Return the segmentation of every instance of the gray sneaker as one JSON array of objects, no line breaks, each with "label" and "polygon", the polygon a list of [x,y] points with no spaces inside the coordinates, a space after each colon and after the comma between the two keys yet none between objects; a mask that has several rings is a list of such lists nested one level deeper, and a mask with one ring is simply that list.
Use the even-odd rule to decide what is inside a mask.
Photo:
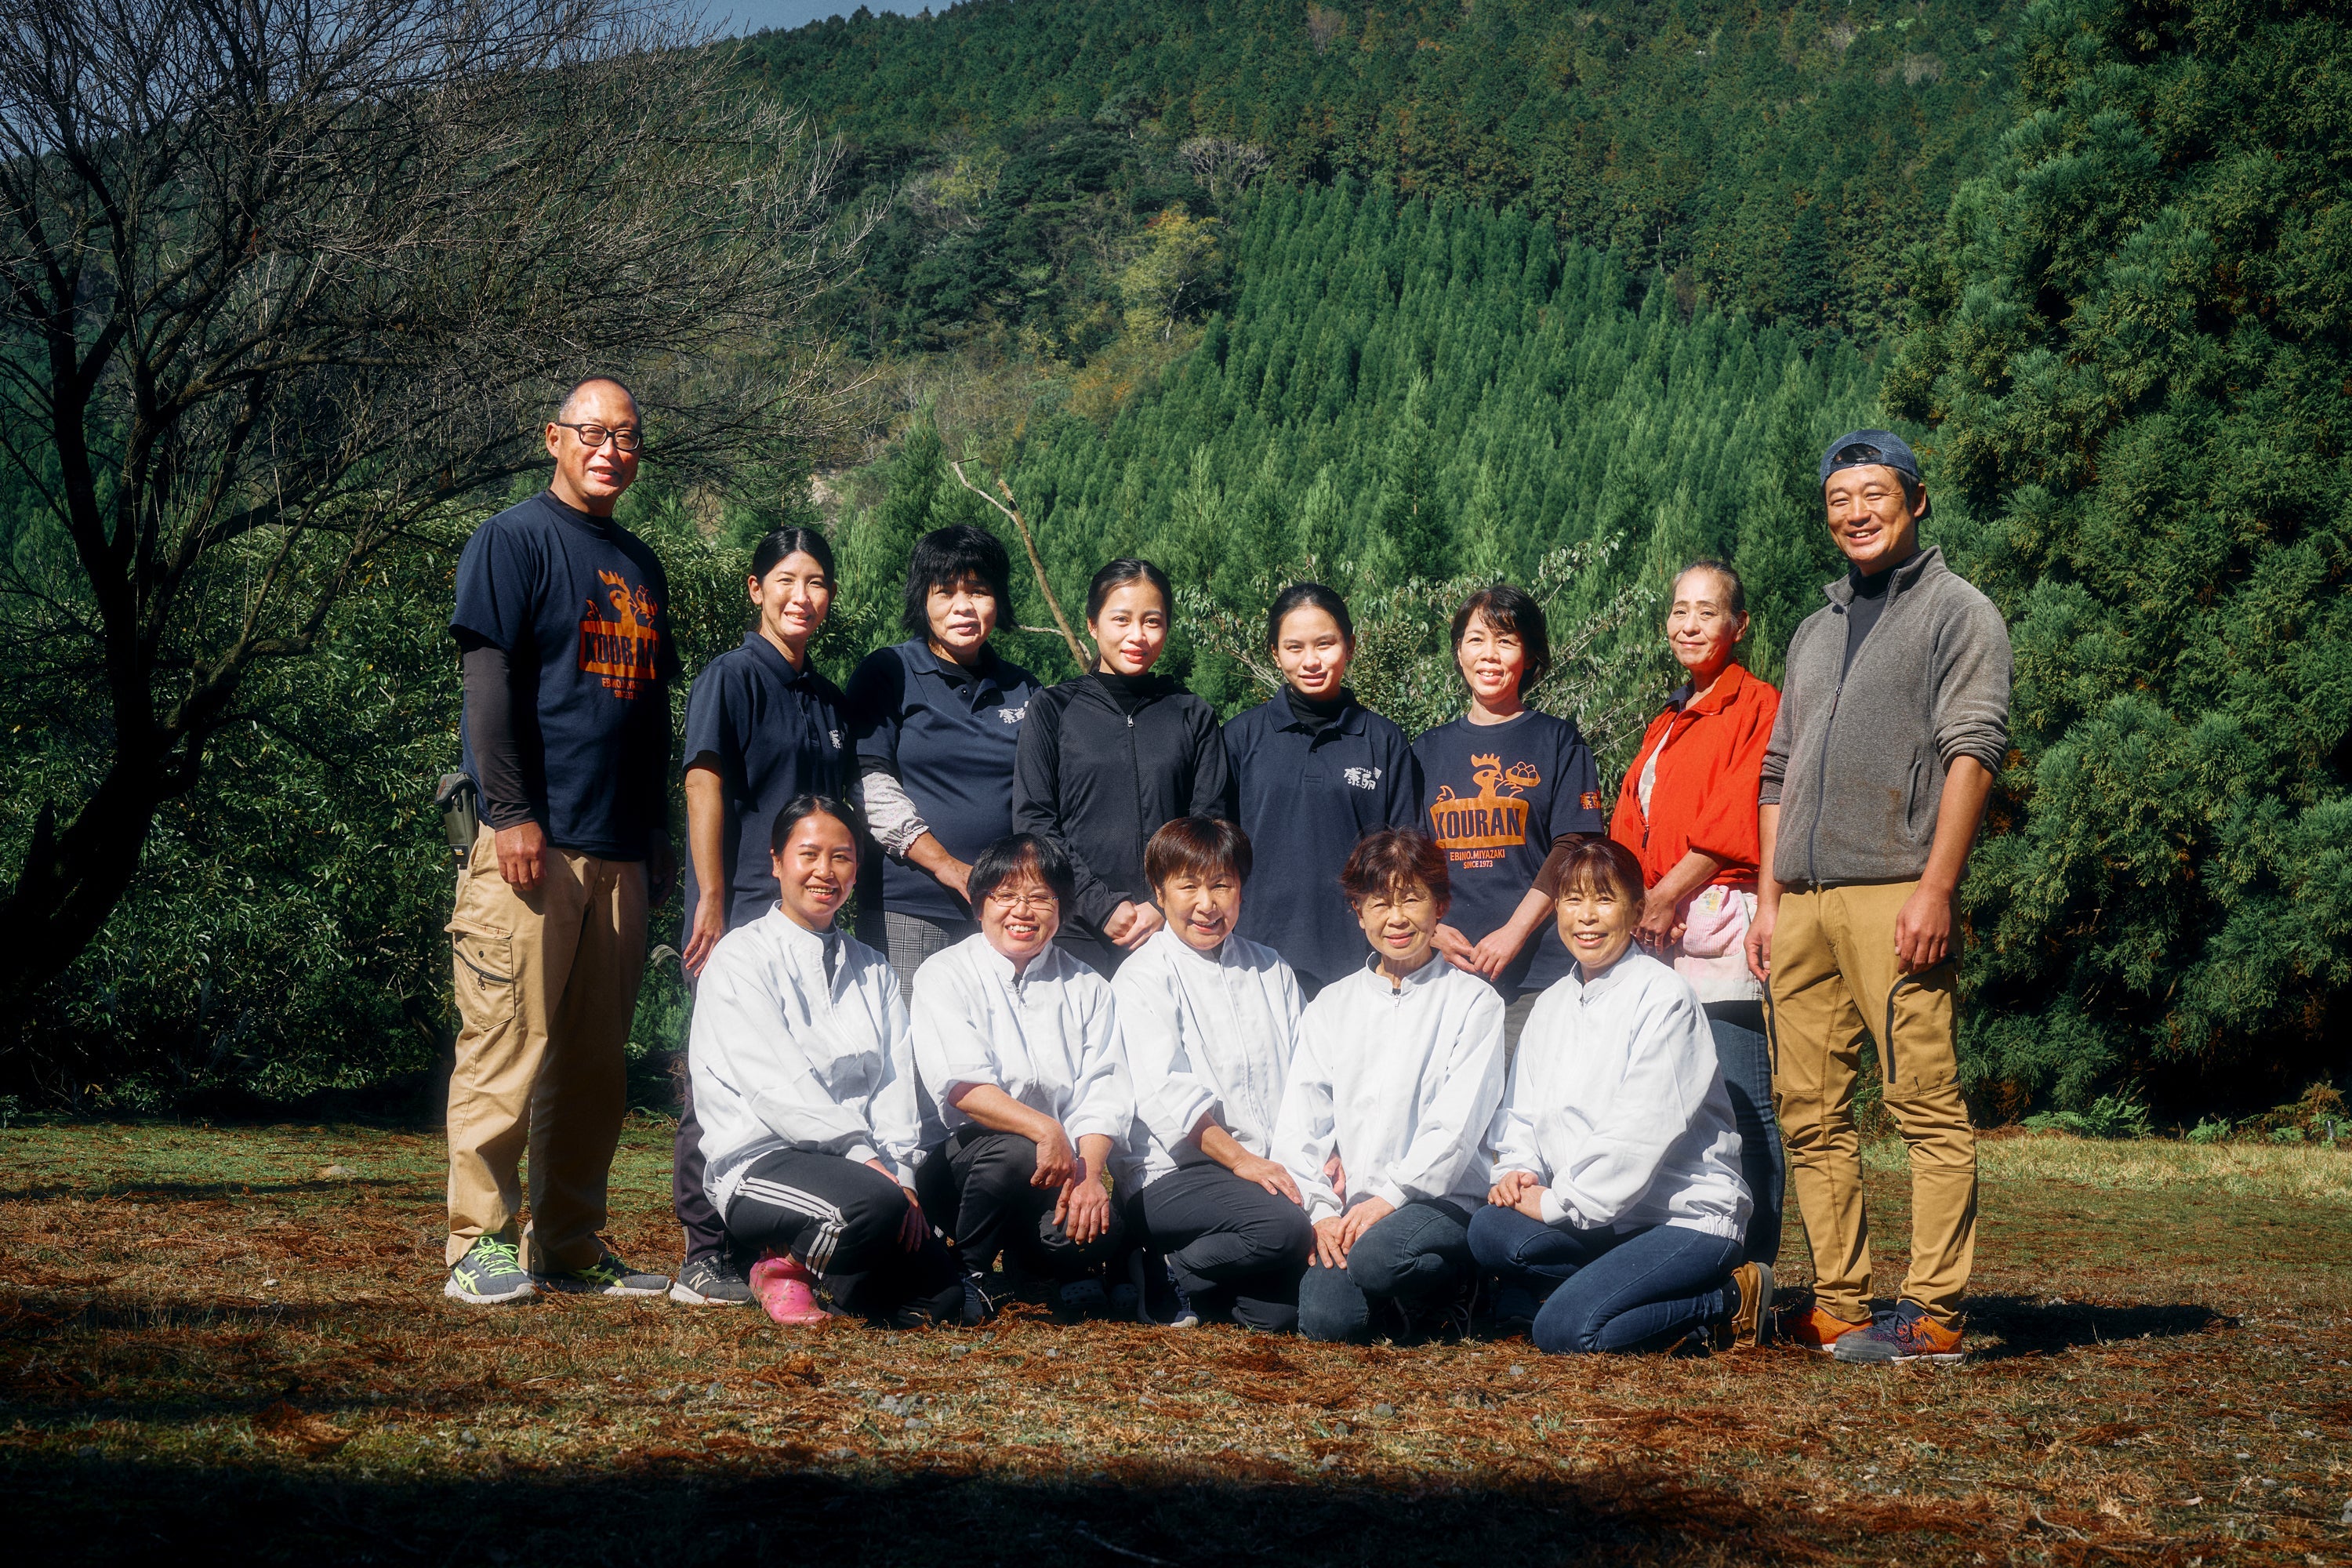
[{"label": "gray sneaker", "polygon": [[489,1235],[478,1238],[460,1260],[450,1268],[445,1288],[446,1297],[474,1305],[509,1304],[531,1299],[535,1292],[531,1277],[522,1268],[515,1245]]},{"label": "gray sneaker", "polygon": [[533,1277],[538,1287],[558,1292],[611,1297],[656,1297],[667,1294],[671,1283],[669,1277],[633,1270],[608,1247],[603,1247],[597,1260],[579,1269],[543,1273]]},{"label": "gray sneaker", "polygon": [[670,1300],[688,1305],[749,1305],[754,1299],[747,1280],[724,1254],[688,1259],[668,1291]]}]

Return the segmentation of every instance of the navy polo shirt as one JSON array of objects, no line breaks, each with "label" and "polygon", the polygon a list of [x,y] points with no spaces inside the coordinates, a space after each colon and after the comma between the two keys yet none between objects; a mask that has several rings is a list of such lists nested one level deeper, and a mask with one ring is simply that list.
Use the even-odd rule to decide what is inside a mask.
[{"label": "navy polo shirt", "polygon": [[1318,734],[1297,719],[1281,693],[1233,719],[1222,731],[1235,781],[1239,825],[1251,841],[1255,864],[1245,889],[1238,933],[1274,949],[1313,987],[1329,984],[1360,967],[1369,947],[1338,883],[1347,858],[1364,834],[1383,827],[1412,827],[1419,822],[1419,790],[1412,751],[1397,725],[1351,701]]},{"label": "navy polo shirt", "polygon": [[[1474,725],[1465,717],[1432,728],[1412,745],[1422,781],[1423,827],[1446,854],[1453,902],[1445,921],[1475,944],[1505,924],[1516,911],[1558,837],[1605,834],[1596,767],[1590,749],[1574,722],[1530,709],[1498,725]],[[1548,987],[1566,974],[1571,964],[1554,921],[1547,919],[1503,972],[1496,984],[1507,997]]]},{"label": "navy polo shirt", "polygon": [[[850,780],[850,751],[840,691],[812,668],[797,670],[755,629],[740,647],[714,658],[695,679],[688,698],[684,757],[687,767],[715,764],[725,789],[721,865],[730,868],[727,923],[730,930],[763,915],[781,896],[772,867],[769,840],[773,819],[784,805],[803,792],[842,797]],[[690,853],[685,880],[686,940],[689,941],[699,891]]]},{"label": "navy polo shirt", "polygon": [[[969,864],[989,845],[1010,834],[1013,773],[1020,729],[1038,684],[1030,673],[987,648],[976,671],[938,658],[921,638],[877,650],[862,661],[851,678],[846,699],[860,763],[878,763],[894,774],[932,835],[956,858]],[[885,857],[881,881],[883,908],[944,922],[970,920],[971,911],[961,898],[915,865]]]}]

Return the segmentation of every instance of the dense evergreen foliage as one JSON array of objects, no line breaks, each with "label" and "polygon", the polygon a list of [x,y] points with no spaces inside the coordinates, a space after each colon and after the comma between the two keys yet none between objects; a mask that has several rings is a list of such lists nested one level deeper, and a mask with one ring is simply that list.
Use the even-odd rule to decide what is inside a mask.
[{"label": "dense evergreen foliage", "polygon": [[[886,164],[952,142],[989,160],[988,144],[1007,128],[1073,121],[1173,146],[1198,137],[1260,148],[1276,176],[1297,182],[1389,175],[1405,191],[1520,203],[1571,237],[1620,255],[1633,270],[1666,269],[1688,299],[1874,337],[1892,327],[1904,246],[1934,233],[1956,183],[1979,170],[2006,119],[2006,42],[2017,12],[1999,0],[1868,0],[1767,7],[1720,0],[1614,0],[1577,8],[1534,0],[1415,0],[1383,5],[1288,0],[974,0],[931,17],[866,14],[754,40],[753,68],[771,91],[808,106]],[[973,279],[975,288],[1040,258],[1011,254]]]},{"label": "dense evergreen foliage", "polygon": [[2020,121],[1993,172],[1960,191],[1941,242],[1920,256],[1921,318],[1888,388],[1892,406],[1937,424],[1937,468],[1988,523],[1965,563],[2011,615],[2018,658],[2015,743],[2002,820],[1973,866],[1975,1060],[1984,1077],[2077,1100],[2088,1085],[2118,1074],[2234,1095],[2297,1089],[2314,1070],[2341,1069],[2352,965],[2352,36],[2339,12],[2253,0],[2040,0],[2027,17]]},{"label": "dense evergreen foliage", "polygon": [[[1272,187],[1238,233],[1234,309],[1163,381],[1104,427],[1072,416],[1048,424],[1024,447],[1014,478],[1065,601],[1077,597],[1093,565],[1114,554],[1145,552],[1245,619],[1258,614],[1286,579],[1319,575],[1360,601],[1412,580],[1532,578],[1549,555],[1568,546],[1618,547],[1560,603],[1570,621],[1607,605],[1628,583],[1661,591],[1675,566],[1699,553],[1738,560],[1757,574],[1757,652],[1766,669],[1827,573],[1827,539],[1804,518],[1809,456],[1829,437],[1874,416],[1875,375],[1848,349],[1806,353],[1791,332],[1706,313],[1684,322],[1663,288],[1637,289],[1613,262],[1516,213],[1407,198],[1343,182],[1334,187]],[[1653,615],[1591,652],[1622,679],[1595,692],[1647,704],[1664,689]],[[1230,658],[1178,645],[1199,689],[1229,709],[1266,695]],[[1438,712],[1398,712],[1408,726],[1435,721]]]},{"label": "dense evergreen foliage", "polygon": [[[1013,530],[949,468],[1013,487],[1070,614],[1105,556],[1147,552],[1188,585],[1169,665],[1230,712],[1261,696],[1254,627],[1281,581],[1311,574],[1349,593],[1364,628],[1358,686],[1411,730],[1454,711],[1442,616],[1468,583],[1505,575],[1545,596],[1570,657],[1538,700],[1581,718],[1613,762],[1668,682],[1654,595],[1691,555],[1734,559],[1751,588],[1750,664],[1767,676],[1837,566],[1812,468],[1826,437],[1891,418],[1920,437],[1938,500],[1929,532],[2011,616],[2018,647],[2016,748],[1970,877],[1967,1073],[1986,1110],[2154,1103],[2179,1119],[2285,1098],[2328,1066],[2352,984],[2352,596],[2346,595],[2352,254],[2344,195],[2352,43],[2334,18],[2251,0],[2043,0],[2024,14],[1970,0],[1761,9],[1689,0],[1562,10],[1514,0],[1370,9],[1238,0],[978,0],[933,19],[859,16],[753,41],[754,68],[850,136],[841,202],[891,204],[832,319],[854,353],[912,386],[941,365],[991,401],[934,420],[913,391],[873,463],[825,479],[845,581],[816,658],[834,676],[898,635],[898,579],[915,537],[950,521]],[[467,518],[383,567],[341,609],[332,653],[281,673],[158,827],[140,881],[100,940],[19,1025],[2,1090],[122,1109],[422,1080],[446,1036],[446,856],[425,799],[455,752],[456,672],[442,627]],[[665,556],[688,673],[740,636],[742,547],[778,508],[677,489],[655,452],[623,513]],[[95,718],[56,688],[0,681],[0,837],[22,838],[37,785],[89,767]],[[1049,677],[1070,669],[1045,603],[1019,568],[1012,651]],[[641,1053],[681,1038],[683,990],[657,959],[635,1033]],[[58,542],[0,493],[0,544],[20,566]],[[1881,334],[1911,324],[1881,399]]]}]

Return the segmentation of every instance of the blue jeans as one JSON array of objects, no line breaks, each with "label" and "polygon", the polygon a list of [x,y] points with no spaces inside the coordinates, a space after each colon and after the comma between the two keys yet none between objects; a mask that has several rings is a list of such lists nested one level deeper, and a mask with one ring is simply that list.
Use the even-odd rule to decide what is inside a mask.
[{"label": "blue jeans", "polygon": [[1417,1302],[1463,1289],[1473,1279],[1473,1262],[1466,1232],[1471,1216],[1461,1205],[1444,1199],[1411,1202],[1369,1227],[1350,1248],[1344,1268],[1329,1268],[1310,1261],[1298,1285],[1298,1326],[1301,1335],[1313,1341],[1364,1342],[1370,1337],[1371,1305],[1376,1299]]},{"label": "blue jeans", "polygon": [[1772,1095],[1771,1064],[1760,1003],[1708,1004],[1709,1026],[1742,1142],[1741,1169],[1753,1201],[1743,1259],[1773,1265],[1780,1248],[1785,1186],[1784,1159]]},{"label": "blue jeans", "polygon": [[1738,1294],[1729,1277],[1742,1260],[1739,1242],[1679,1226],[1661,1225],[1627,1235],[1547,1224],[1511,1209],[1489,1205],[1472,1216],[1466,1234],[1470,1251],[1479,1265],[1499,1276],[1505,1285],[1536,1292],[1553,1287],[1534,1319],[1531,1338],[1545,1352],[1636,1352],[1668,1348],[1689,1332],[1737,1310]]}]

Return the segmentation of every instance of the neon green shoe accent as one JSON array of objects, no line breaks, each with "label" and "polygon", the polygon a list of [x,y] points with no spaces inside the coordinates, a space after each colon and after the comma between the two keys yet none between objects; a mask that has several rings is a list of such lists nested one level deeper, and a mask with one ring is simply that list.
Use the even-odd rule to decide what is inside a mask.
[{"label": "neon green shoe accent", "polygon": [[474,1304],[495,1304],[529,1299],[534,1292],[530,1275],[522,1268],[515,1244],[487,1235],[477,1239],[463,1257],[450,1270],[444,1294]]}]

